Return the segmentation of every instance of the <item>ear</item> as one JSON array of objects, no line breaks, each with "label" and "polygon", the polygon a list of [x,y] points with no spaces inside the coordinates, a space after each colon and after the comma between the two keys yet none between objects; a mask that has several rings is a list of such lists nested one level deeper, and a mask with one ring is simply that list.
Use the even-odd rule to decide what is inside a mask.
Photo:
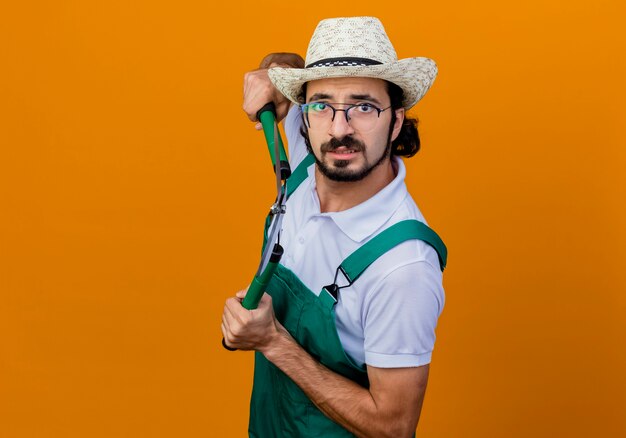
[{"label": "ear", "polygon": [[392,133],[391,137],[391,141],[395,141],[395,140],[398,136],[401,130],[404,121],[405,115],[405,110],[404,108],[400,108],[395,110],[396,119],[394,124]]}]

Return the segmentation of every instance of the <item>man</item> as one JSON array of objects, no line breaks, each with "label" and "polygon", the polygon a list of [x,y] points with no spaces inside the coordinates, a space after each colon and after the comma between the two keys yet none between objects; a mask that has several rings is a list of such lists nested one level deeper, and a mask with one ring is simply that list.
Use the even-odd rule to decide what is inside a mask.
[{"label": "man", "polygon": [[424,396],[435,336],[434,331],[444,303],[442,273],[446,257],[445,246],[428,226],[404,185],[405,168],[399,156],[411,156],[420,149],[415,120],[405,119],[405,111],[422,98],[438,73],[434,61],[424,58],[398,59],[381,23],[371,16],[322,20],[310,41],[304,69],[295,55],[276,54],[263,61],[275,67],[247,73],[244,86],[244,109],[253,121],[257,110],[269,101],[275,102],[279,119],[284,117],[292,168],[305,168],[300,181],[292,181],[280,241],[285,251],[280,264],[257,309],[250,311],[240,306],[245,290],[226,301],[221,328],[228,347],[256,351],[249,434],[256,437],[405,437],[414,435]]}]

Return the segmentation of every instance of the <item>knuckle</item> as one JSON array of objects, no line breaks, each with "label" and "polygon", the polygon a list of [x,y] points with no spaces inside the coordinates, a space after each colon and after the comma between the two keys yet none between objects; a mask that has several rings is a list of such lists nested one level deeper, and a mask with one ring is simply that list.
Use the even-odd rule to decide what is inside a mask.
[{"label": "knuckle", "polygon": [[241,326],[238,322],[233,322],[229,327],[229,333],[231,337],[235,339],[240,336],[241,332]]},{"label": "knuckle", "polygon": [[247,311],[241,315],[240,322],[240,323],[242,326],[250,324],[252,317],[251,312]]}]

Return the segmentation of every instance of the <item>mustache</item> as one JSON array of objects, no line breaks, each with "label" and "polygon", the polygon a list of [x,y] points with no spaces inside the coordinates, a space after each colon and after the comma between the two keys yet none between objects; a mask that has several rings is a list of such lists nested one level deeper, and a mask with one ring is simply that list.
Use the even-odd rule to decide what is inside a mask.
[{"label": "mustache", "polygon": [[331,152],[337,149],[342,146],[360,152],[365,150],[365,145],[364,143],[349,136],[339,139],[333,137],[330,141],[326,142],[321,145],[321,153]]}]

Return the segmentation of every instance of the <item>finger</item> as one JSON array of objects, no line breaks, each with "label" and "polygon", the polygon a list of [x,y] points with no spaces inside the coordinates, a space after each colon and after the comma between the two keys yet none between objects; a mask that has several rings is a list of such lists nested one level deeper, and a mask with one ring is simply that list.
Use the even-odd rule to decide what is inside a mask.
[{"label": "finger", "polygon": [[256,112],[253,111],[249,105],[245,104],[244,105],[243,109],[246,114],[248,118],[251,122],[258,122],[257,118],[256,117]]},{"label": "finger", "polygon": [[241,290],[236,293],[236,297],[242,299],[244,298],[247,293],[247,288],[242,290]]},{"label": "finger", "polygon": [[234,346],[229,339],[230,335],[230,333],[223,324],[221,328],[222,329],[223,339],[224,344],[228,347],[231,348],[235,348]]},{"label": "finger", "polygon": [[245,312],[249,313],[249,311],[243,308],[239,300],[232,298],[226,302],[222,316],[222,321],[231,332],[237,327],[241,326],[247,319]]},{"label": "finger", "polygon": [[252,318],[251,312],[243,307],[240,299],[234,297],[230,298],[226,301],[224,315],[229,323],[229,328],[234,331],[236,327],[244,326],[248,324]]},{"label": "finger", "polygon": [[252,106],[256,99],[255,95],[258,91],[258,85],[255,85],[255,79],[256,75],[255,72],[249,72],[244,75],[243,88],[243,110],[247,115],[250,121],[257,122],[256,116],[256,112]]},{"label": "finger", "polygon": [[225,313],[228,313],[229,316],[235,317],[242,306],[241,305],[239,300],[234,297],[230,297],[232,298],[227,299],[225,303]]},{"label": "finger", "polygon": [[222,326],[225,333],[225,337],[233,342],[235,335],[241,327],[241,323],[238,319],[227,312],[224,312],[222,320]]},{"label": "finger", "polygon": [[262,130],[262,124],[260,123],[256,123],[255,125],[255,129],[258,130]]},{"label": "finger", "polygon": [[221,324],[222,326],[223,327],[229,330],[230,330],[230,325],[228,317],[226,316],[226,312],[224,312],[222,316]]},{"label": "finger", "polygon": [[244,308],[240,305],[242,304],[234,298],[229,298],[226,302],[224,307],[223,316],[227,322],[239,321],[240,319],[238,312],[239,312]]},{"label": "finger", "polygon": [[249,73],[245,73],[244,75],[243,82],[243,93],[245,97],[245,95],[247,90],[248,78]]}]

